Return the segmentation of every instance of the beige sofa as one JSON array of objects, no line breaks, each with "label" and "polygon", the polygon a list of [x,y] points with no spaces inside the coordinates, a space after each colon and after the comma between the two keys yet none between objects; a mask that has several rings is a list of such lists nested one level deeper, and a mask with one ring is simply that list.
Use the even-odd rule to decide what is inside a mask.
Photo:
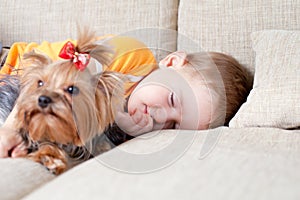
[{"label": "beige sofa", "polygon": [[157,199],[300,199],[300,101],[300,0],[145,0],[141,1],[131,0],[57,0],[47,1],[25,0],[2,0],[0,8],[0,40],[6,47],[17,41],[56,41],[76,37],[76,22],[87,23],[96,29],[98,34],[121,34],[134,36],[145,42],[153,50],[158,60],[170,52],[180,48],[189,52],[198,51],[218,51],[231,54],[250,70],[254,78],[253,88],[246,102],[231,121],[229,127],[222,127],[205,131],[166,130],[147,134],[75,167],[58,177],[52,175],[40,165],[24,159],[0,159],[0,200],[24,198],[28,200],[37,199]]}]

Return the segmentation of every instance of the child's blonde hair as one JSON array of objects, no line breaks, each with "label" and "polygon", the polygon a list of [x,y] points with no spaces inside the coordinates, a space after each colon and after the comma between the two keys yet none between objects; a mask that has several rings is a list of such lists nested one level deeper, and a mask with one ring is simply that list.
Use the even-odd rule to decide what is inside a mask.
[{"label": "child's blonde hair", "polygon": [[188,61],[187,65],[191,66],[197,69],[198,73],[200,72],[204,79],[209,89],[214,91],[219,97],[223,98],[222,101],[227,103],[219,105],[218,112],[223,112],[223,118],[222,113],[218,113],[219,116],[216,119],[218,122],[211,121],[217,125],[220,125],[220,120],[224,125],[228,125],[229,121],[235,114],[241,105],[245,101],[250,90],[250,86],[248,73],[242,66],[238,61],[231,56],[222,53],[214,52],[201,52],[197,53],[187,54],[186,60]]}]

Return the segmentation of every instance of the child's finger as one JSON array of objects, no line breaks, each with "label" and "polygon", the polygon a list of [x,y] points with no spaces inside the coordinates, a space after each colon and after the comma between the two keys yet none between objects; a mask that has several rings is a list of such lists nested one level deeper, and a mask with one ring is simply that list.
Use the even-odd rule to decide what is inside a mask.
[{"label": "child's finger", "polygon": [[134,115],[131,115],[132,118],[136,125],[141,126],[139,127],[143,127],[145,126],[149,123],[149,119],[152,119],[149,114],[146,114],[141,111],[136,111]]},{"label": "child's finger", "polygon": [[153,130],[153,125],[154,125],[152,117],[149,115],[145,115],[146,118],[148,118],[144,121],[148,122],[142,126],[139,124],[137,124],[131,128],[131,131],[126,134],[128,134],[135,137],[136,136],[138,136],[145,133],[149,132]]},{"label": "child's finger", "polygon": [[144,133],[149,132],[153,130],[153,120],[151,116],[147,114],[142,113],[142,112],[137,111],[132,114],[134,115],[129,115],[128,113],[122,112],[118,112],[115,119],[116,123],[123,131],[132,136],[135,136],[140,135]]},{"label": "child's finger", "polygon": [[135,124],[132,119],[130,115],[129,114],[125,112],[119,112],[121,111],[117,112],[115,119],[116,124],[120,127],[123,128],[123,127],[132,126]]},{"label": "child's finger", "polygon": [[139,122],[136,124],[141,127],[144,127],[149,123],[150,117],[151,119],[150,115],[146,114],[143,113],[141,116],[141,118]]},{"label": "child's finger", "polygon": [[153,119],[150,115],[144,115],[145,119],[145,123],[146,122],[143,126],[143,128],[139,131],[139,135],[144,133],[149,132],[153,130],[153,124],[154,126]]},{"label": "child's finger", "polygon": [[11,157],[15,158],[18,157],[22,157],[26,156],[28,152],[26,147],[23,143],[21,144],[20,144],[16,147],[14,148],[12,152]]},{"label": "child's finger", "polygon": [[134,124],[139,124],[140,122],[143,118],[143,113],[141,111],[137,110],[136,111],[133,115],[131,115],[132,120],[136,123]]}]

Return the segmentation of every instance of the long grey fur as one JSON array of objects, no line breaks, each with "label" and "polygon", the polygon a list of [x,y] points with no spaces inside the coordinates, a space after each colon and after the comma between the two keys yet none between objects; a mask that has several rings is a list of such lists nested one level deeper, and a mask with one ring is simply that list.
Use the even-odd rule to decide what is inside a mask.
[{"label": "long grey fur", "polygon": [[2,126],[9,114],[12,110],[20,91],[20,84],[18,76],[6,75],[8,76],[1,76],[0,83],[0,127]]}]

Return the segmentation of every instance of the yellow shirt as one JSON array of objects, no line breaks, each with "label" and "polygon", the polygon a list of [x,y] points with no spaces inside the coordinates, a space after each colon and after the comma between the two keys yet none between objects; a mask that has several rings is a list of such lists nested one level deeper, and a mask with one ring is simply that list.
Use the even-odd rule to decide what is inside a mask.
[{"label": "yellow shirt", "polygon": [[[141,42],[133,38],[128,37],[124,36],[118,36],[106,35],[108,36],[99,37],[98,40],[103,40],[105,39],[108,44],[112,46],[115,52],[114,58],[112,62],[105,70],[109,70],[114,71],[125,74],[128,74],[136,76],[145,76],[157,68],[157,64],[155,58],[149,48],[148,48]],[[29,52],[33,50],[43,53],[47,55],[54,61],[61,59],[58,55],[60,51],[63,46],[67,41],[71,41],[72,43],[76,44],[75,40],[70,39],[60,42],[56,42],[52,43],[45,41],[40,44],[32,42],[33,43],[19,42],[15,43],[12,45],[7,57],[5,63],[0,72],[0,74],[18,74],[18,69],[22,69],[22,59],[23,54]],[[127,97],[130,94],[136,85],[138,83],[128,83],[125,87]]]}]

